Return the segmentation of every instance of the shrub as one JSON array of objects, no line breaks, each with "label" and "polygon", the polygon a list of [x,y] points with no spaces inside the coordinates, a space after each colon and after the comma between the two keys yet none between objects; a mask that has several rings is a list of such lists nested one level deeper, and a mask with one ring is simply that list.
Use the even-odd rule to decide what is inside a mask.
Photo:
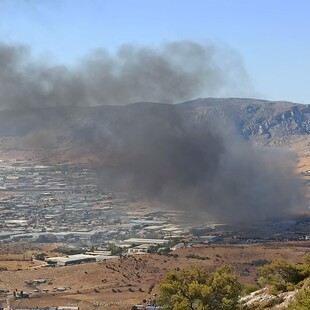
[{"label": "shrub", "polygon": [[295,294],[293,302],[289,304],[288,308],[286,309],[293,310],[306,310],[310,309],[310,287],[308,287],[301,290]]},{"label": "shrub", "polygon": [[305,279],[304,268],[302,265],[298,265],[289,261],[285,260],[276,260],[271,263],[262,267],[258,268],[258,272],[260,275],[259,282],[265,285],[269,285],[271,289],[271,293],[276,294],[280,291],[287,291],[294,290],[296,285],[300,282]]},{"label": "shrub", "polygon": [[270,263],[271,262],[265,259],[258,259],[256,260],[255,260],[251,262],[251,266],[260,267],[264,266]]},{"label": "shrub", "polygon": [[193,259],[206,260],[211,258],[207,257],[206,257],[194,254],[190,254],[185,257],[188,259]]},{"label": "shrub", "polygon": [[213,273],[211,273],[205,268],[192,267],[181,270],[168,273],[163,283],[161,284],[158,299],[158,303],[161,307],[162,310],[182,309],[217,310],[226,310],[237,309],[238,299],[241,292],[241,284],[239,283],[232,267],[228,265],[223,265]]}]

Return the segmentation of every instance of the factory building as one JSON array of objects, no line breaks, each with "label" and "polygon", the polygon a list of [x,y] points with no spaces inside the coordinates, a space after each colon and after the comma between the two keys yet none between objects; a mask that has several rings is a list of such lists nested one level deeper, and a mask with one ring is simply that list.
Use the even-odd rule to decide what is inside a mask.
[{"label": "factory building", "polygon": [[46,260],[48,263],[49,264],[59,266],[64,266],[68,265],[79,264],[83,262],[96,262],[96,257],[92,256],[94,255],[77,254],[76,255],[72,255],[65,257],[58,257],[46,258]]}]

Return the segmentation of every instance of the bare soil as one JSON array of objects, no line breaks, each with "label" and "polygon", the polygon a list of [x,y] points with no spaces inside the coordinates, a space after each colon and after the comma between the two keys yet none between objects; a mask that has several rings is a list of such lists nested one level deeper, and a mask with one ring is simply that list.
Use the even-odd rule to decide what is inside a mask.
[{"label": "bare soil", "polygon": [[[31,298],[14,300],[11,297],[11,305],[21,307],[37,307],[63,305],[77,305],[83,309],[130,309],[132,304],[141,303],[143,299],[151,298],[153,294],[158,292],[159,285],[167,272],[192,265],[205,266],[212,270],[224,263],[228,263],[234,266],[241,282],[254,284],[257,280],[256,267],[252,264],[259,259],[264,259],[270,261],[276,259],[289,259],[300,263],[304,255],[310,253],[310,241],[299,242],[263,244],[235,246],[226,245],[204,245],[178,250],[172,253],[179,255],[177,258],[157,255],[138,255],[94,263],[87,263],[79,265],[59,267],[43,267],[33,268],[31,262],[22,270],[10,270],[0,272],[0,288],[6,288],[11,292],[15,290],[31,293]],[[34,285],[30,282],[39,278],[47,279],[47,283]],[[199,255],[202,259],[186,258],[190,254]],[[58,291],[56,289],[65,287],[67,291]],[[4,296],[1,304],[7,303]],[[16,266],[21,263],[16,260]]]}]

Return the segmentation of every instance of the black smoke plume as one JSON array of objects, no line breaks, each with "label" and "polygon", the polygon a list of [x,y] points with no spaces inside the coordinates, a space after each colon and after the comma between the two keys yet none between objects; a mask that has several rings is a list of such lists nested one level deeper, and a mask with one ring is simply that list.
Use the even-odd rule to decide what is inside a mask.
[{"label": "black smoke plume", "polygon": [[[24,45],[16,45],[0,44],[0,105],[1,109],[39,107],[68,106],[93,106],[107,104],[124,104],[144,101],[174,103],[200,96],[217,96],[230,94],[241,95],[249,88],[250,83],[241,61],[235,52],[226,48],[220,48],[210,44],[204,45],[189,41],[182,41],[164,44],[158,48],[140,47],[128,44],[122,46],[113,54],[104,49],[98,49],[91,52],[76,64],[71,66],[59,65],[52,65],[48,59],[41,61],[34,59],[30,48]],[[240,83],[235,83],[237,78]]]},{"label": "black smoke plume", "polygon": [[[251,221],[284,216],[302,203],[299,184],[294,176],[294,158],[286,154],[260,148],[256,148],[245,142],[219,119],[198,123],[189,118],[182,105],[144,103],[118,107],[106,106],[85,117],[80,117],[81,109],[63,108],[67,106],[80,107],[146,101],[173,103],[202,95],[222,95],[234,88],[242,90],[247,81],[242,64],[237,57],[211,45],[205,46],[192,42],[185,41],[165,44],[158,48],[136,47],[132,45],[124,45],[113,55],[102,49],[94,51],[75,66],[54,65],[34,60],[28,47],[0,44],[0,108],[13,110],[20,116],[26,117],[29,121],[26,127],[29,140],[36,147],[43,143],[43,147],[60,141],[59,128],[74,129],[74,133],[62,135],[74,141],[76,154],[81,154],[88,148],[91,153],[103,155],[105,165],[100,165],[99,170],[103,186],[136,193],[162,205],[195,214],[206,213],[206,218],[229,222]],[[80,118],[74,125],[70,124],[70,117]],[[28,108],[60,107],[56,109],[30,109]],[[31,126],[36,126],[36,131],[31,132]]]},{"label": "black smoke plume", "polygon": [[115,188],[141,194],[149,200],[167,207],[185,211],[189,214],[201,216],[205,215],[205,219],[235,223],[286,217],[291,212],[303,206],[300,183],[296,178],[294,171],[296,159],[290,154],[265,148],[255,147],[241,139],[232,128],[223,122],[209,120],[207,123],[194,122],[186,118],[181,105],[138,104],[124,107],[121,115],[112,127],[113,138],[107,136],[102,140],[106,148],[106,154],[110,153],[110,162],[116,164],[104,170],[102,183],[116,186]]}]

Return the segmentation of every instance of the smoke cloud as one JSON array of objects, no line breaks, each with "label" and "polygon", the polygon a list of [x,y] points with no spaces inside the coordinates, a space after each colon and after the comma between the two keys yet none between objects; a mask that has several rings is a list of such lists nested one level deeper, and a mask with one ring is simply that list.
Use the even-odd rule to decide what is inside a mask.
[{"label": "smoke cloud", "polygon": [[[207,218],[228,222],[252,221],[274,217],[282,217],[301,204],[300,188],[294,174],[295,159],[290,155],[260,148],[256,148],[245,142],[229,127],[225,127],[220,119],[206,122],[196,122],[188,116],[184,105],[159,104],[144,103],[129,105],[124,103],[148,101],[174,103],[203,95],[207,96],[224,95],[235,89],[240,93],[249,83],[241,61],[235,54],[211,45],[203,45],[188,41],[166,43],[158,48],[138,47],[131,45],[122,45],[114,55],[101,48],[92,52],[73,67],[45,63],[34,60],[28,47],[0,44],[0,108],[5,109],[14,109],[18,115],[26,115],[31,124],[27,124],[28,142],[45,147],[50,143],[58,143],[64,135],[77,145],[76,152],[82,154],[87,147],[91,153],[102,155],[109,167],[102,165],[98,169],[103,186],[140,194],[152,201],[179,210],[186,210],[190,213],[198,214],[205,213]],[[79,109],[62,109],[54,115],[52,109],[47,109],[46,115],[38,113],[39,117],[32,117],[30,108],[120,104],[124,107],[105,106],[84,117]],[[73,134],[59,135],[59,128],[74,129]],[[36,126],[36,130],[45,129],[42,135],[31,132],[30,126]],[[77,123],[70,123],[70,117],[78,117]]]},{"label": "smoke cloud", "polygon": [[246,91],[251,92],[250,83],[240,58],[233,50],[213,45],[204,45],[189,41],[181,41],[164,44],[158,48],[140,47],[128,44],[122,46],[113,54],[104,49],[98,49],[91,52],[74,66],[56,65],[50,65],[48,58],[44,61],[35,60],[31,53],[31,49],[24,45],[16,45],[0,44],[0,105],[1,109],[58,106],[93,106],[107,104],[124,104],[144,101],[174,103],[200,96],[208,96],[243,95]]},{"label": "smoke cloud", "polygon": [[[296,159],[290,154],[265,148],[254,147],[243,140],[229,127],[221,128],[214,122],[210,120],[205,123],[194,122],[187,118],[181,106],[150,104],[138,104],[126,109],[113,128],[113,139],[105,138],[106,146],[110,153],[110,160],[116,164],[108,170],[104,169],[102,183],[111,185],[111,179],[116,188],[136,193],[141,194],[149,200],[167,207],[171,207],[177,210],[183,210],[192,215],[203,216],[208,219],[233,223],[254,221],[287,216],[293,210],[303,205],[299,182],[296,178],[294,171]],[[223,127],[225,122],[220,122]]]}]

